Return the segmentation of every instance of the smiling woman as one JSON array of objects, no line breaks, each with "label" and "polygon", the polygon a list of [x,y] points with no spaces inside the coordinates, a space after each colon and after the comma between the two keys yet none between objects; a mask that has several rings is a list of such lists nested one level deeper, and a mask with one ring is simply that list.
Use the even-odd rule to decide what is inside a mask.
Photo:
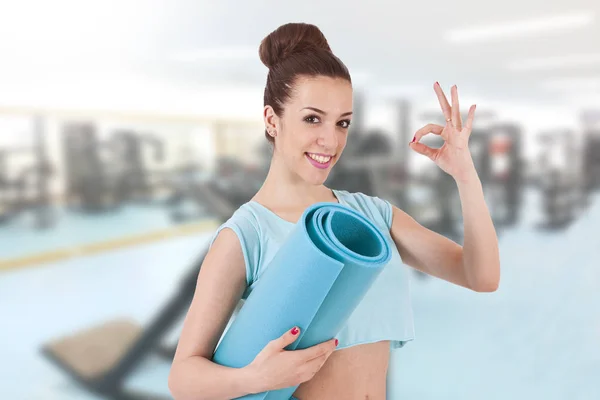
[{"label": "smiling woman", "polygon": [[[176,399],[228,399],[285,388],[295,388],[294,397],[299,400],[352,399],[386,399],[388,381],[387,376],[390,351],[401,348],[414,337],[408,266],[477,291],[495,291],[499,266],[493,232],[480,189],[466,147],[474,112],[473,107],[464,128],[457,128],[461,125],[456,88],[453,88],[451,108],[438,85],[434,87],[448,123],[445,127],[430,124],[417,131],[410,149],[430,158],[460,182],[461,201],[469,205],[465,218],[465,243],[471,243],[464,259],[461,246],[425,228],[386,200],[364,194],[327,188],[324,184],[352,136],[350,128],[353,106],[353,87],[348,69],[332,52],[323,34],[316,26],[302,23],[291,23],[281,26],[264,38],[259,49],[260,58],[269,69],[264,95],[263,115],[266,138],[273,146],[270,168],[264,183],[251,200],[241,206],[215,232],[198,278],[195,297],[186,318],[169,378],[169,388]],[[242,368],[230,368],[213,362],[214,351],[236,311],[260,283],[261,277],[307,208],[318,202],[340,203],[361,213],[381,229],[392,250],[390,259],[336,337],[305,349],[289,351],[285,347],[295,342],[302,327],[290,327],[261,350],[251,363]],[[437,152],[418,141],[428,133],[438,134],[448,142]]]},{"label": "smiling woman", "polygon": [[[392,207],[389,202],[362,194],[326,188],[323,184],[342,154],[351,135],[350,128],[353,109],[353,87],[348,69],[332,52],[322,32],[314,25],[297,23],[282,25],[262,41],[259,52],[261,60],[269,69],[264,96],[265,137],[273,146],[271,165],[264,184],[252,199],[237,210],[230,220],[218,228],[198,280],[197,296],[188,314],[170,376],[170,386],[175,398],[193,398],[199,392],[207,398],[230,398],[286,387],[299,386],[293,395],[299,399],[363,398],[385,399],[389,350],[399,348],[414,337],[406,266],[402,263],[397,248],[393,246],[392,257],[377,281],[336,337],[305,350],[315,355],[310,359],[303,359],[303,351],[285,352],[284,347],[296,339],[298,332],[290,327],[274,346],[266,347],[249,366],[241,370],[221,369],[210,361],[215,347],[240,300],[246,299],[286,237],[307,207],[318,202],[340,203],[355,209],[374,222],[391,244]],[[192,376],[203,376],[207,379],[200,381]]]}]

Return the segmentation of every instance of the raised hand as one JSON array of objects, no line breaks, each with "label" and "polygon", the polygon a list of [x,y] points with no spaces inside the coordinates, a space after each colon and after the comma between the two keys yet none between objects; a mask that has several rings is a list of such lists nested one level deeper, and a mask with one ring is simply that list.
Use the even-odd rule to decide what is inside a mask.
[{"label": "raised hand", "polygon": [[[434,89],[436,93],[446,120],[446,125],[428,124],[418,130],[409,146],[418,153],[427,156],[433,161],[444,171],[450,175],[456,180],[465,180],[476,174],[475,167],[468,146],[468,142],[472,129],[472,125],[476,106],[472,105],[469,110],[466,124],[463,126],[460,113],[457,89],[456,85],[451,88],[452,105],[449,104],[444,93],[437,81],[434,85]],[[437,150],[419,142],[421,138],[429,133],[433,133],[439,135],[444,139],[444,145]]]}]

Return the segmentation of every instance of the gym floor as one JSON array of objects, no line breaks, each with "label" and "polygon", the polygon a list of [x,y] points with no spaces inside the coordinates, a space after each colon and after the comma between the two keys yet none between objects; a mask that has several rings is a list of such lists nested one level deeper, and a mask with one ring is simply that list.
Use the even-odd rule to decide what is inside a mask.
[{"label": "gym floor", "polygon": [[[502,232],[500,239],[502,274],[501,288],[495,293],[475,293],[433,278],[420,279],[415,275],[411,281],[417,338],[393,354],[390,366],[389,399],[600,399],[600,386],[593,383],[600,374],[600,298],[598,294],[600,248],[596,229],[600,221],[600,198],[595,195],[589,208],[566,230],[558,232],[539,231],[534,225],[540,220],[537,193],[528,191],[519,225]],[[116,318],[130,318],[142,324],[147,323],[177,290],[181,278],[187,272],[212,232],[210,223],[177,233],[168,221],[164,210],[131,208],[110,219],[103,217],[91,223],[84,217],[62,222],[51,233],[43,234],[17,227],[0,229],[0,262],[34,252],[46,252],[61,246],[83,244],[96,240],[134,235],[153,230],[171,232],[127,246],[72,254],[36,266],[32,262],[17,268],[0,268],[0,313],[3,317],[0,352],[0,397],[8,399],[95,399],[40,355],[40,347],[46,342]],[[167,378],[170,364],[152,354],[140,369],[127,381],[127,387],[168,395]],[[180,324],[170,334],[170,340],[176,339]]]}]

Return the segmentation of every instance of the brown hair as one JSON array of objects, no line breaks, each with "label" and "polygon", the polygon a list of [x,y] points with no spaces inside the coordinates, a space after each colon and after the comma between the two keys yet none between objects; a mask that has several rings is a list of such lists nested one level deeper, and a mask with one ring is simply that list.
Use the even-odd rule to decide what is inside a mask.
[{"label": "brown hair", "polygon": [[[293,86],[298,76],[326,76],[334,78],[342,78],[348,80],[351,84],[351,78],[348,70],[341,60],[333,54],[323,33],[315,25],[304,23],[289,23],[281,26],[264,38],[261,42],[259,50],[260,59],[269,69],[264,95],[264,106],[270,105],[278,116],[282,116],[284,103],[290,98]],[[272,144],[275,140],[265,131],[265,136]]]}]

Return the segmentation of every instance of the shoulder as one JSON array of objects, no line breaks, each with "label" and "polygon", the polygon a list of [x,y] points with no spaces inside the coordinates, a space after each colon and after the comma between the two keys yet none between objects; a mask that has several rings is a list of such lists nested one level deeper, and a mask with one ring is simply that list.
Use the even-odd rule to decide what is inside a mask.
[{"label": "shoulder", "polygon": [[[209,242],[210,248],[222,232],[225,234],[223,238],[232,245],[239,243],[246,267],[247,281],[248,286],[256,279],[256,269],[260,262],[261,254],[261,244],[262,236],[258,216],[248,204],[243,204],[224,222],[215,230]],[[231,232],[225,233],[228,227]]]},{"label": "shoulder", "polygon": [[259,236],[260,231],[259,218],[247,202],[233,212],[233,213],[227,220],[221,223],[214,234],[211,243],[222,229],[229,228],[240,236],[249,237],[255,237]]},{"label": "shoulder", "polygon": [[334,192],[340,201],[349,205],[356,210],[361,212],[368,217],[376,220],[381,219],[389,229],[392,225],[393,207],[391,203],[387,200],[376,196],[372,196],[359,192],[350,192],[343,190],[334,190]]}]

